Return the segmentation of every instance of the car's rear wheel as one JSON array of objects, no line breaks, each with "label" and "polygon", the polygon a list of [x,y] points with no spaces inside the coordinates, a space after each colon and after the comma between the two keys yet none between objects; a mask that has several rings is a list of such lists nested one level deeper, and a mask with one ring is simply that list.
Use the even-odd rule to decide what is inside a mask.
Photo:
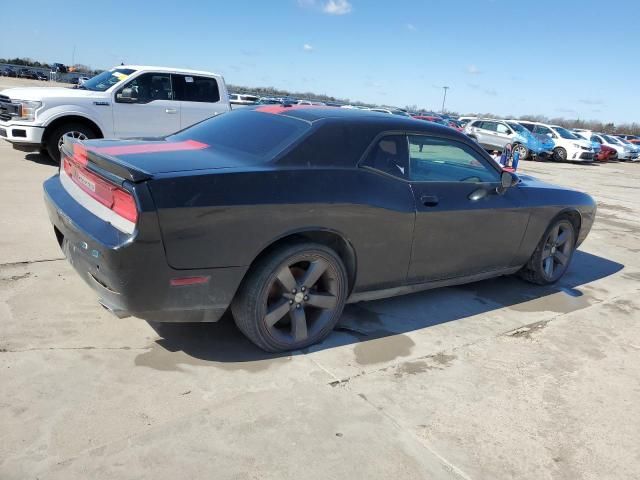
[{"label": "car's rear wheel", "polygon": [[572,258],[575,248],[576,238],[576,231],[572,222],[567,217],[561,217],[553,222],[546,231],[528,263],[523,268],[518,274],[527,281],[541,285],[547,285],[557,282],[564,274],[568,268]]},{"label": "car's rear wheel", "polygon": [[567,157],[567,150],[561,147],[558,147],[553,150],[553,157],[555,161],[559,161],[561,162],[566,161]]},{"label": "car's rear wheel", "polygon": [[264,350],[271,352],[277,352],[299,349],[321,341],[332,331],[340,317],[346,300],[348,283],[346,270],[340,257],[332,250],[322,245],[311,243],[296,243],[279,248],[261,260],[252,268],[231,305],[231,309],[237,326],[251,341]]},{"label": "car's rear wheel", "polygon": [[96,133],[89,127],[81,123],[66,123],[57,127],[47,135],[46,144],[47,151],[52,160],[59,164],[60,160],[60,149],[66,137],[70,137],[79,140],[86,140],[96,138]]}]

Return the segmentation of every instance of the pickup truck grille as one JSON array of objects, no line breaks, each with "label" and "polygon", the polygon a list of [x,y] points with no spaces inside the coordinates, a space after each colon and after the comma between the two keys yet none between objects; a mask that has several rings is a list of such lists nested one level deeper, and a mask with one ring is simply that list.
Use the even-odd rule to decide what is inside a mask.
[{"label": "pickup truck grille", "polygon": [[10,120],[14,116],[18,115],[19,106],[15,104],[11,103],[11,99],[5,95],[0,95],[0,119],[5,121]]}]

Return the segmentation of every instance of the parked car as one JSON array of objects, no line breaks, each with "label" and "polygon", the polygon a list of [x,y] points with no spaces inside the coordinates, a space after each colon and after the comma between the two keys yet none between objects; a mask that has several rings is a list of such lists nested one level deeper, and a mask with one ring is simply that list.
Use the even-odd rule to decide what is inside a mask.
[{"label": "parked car", "polygon": [[77,78],[77,85],[79,86],[83,86],[85,82],[89,80],[90,78],[86,76],[81,76]]},{"label": "parked car", "polygon": [[261,97],[256,103],[256,105],[282,105],[284,101],[280,98],[268,97]]},{"label": "parked car", "polygon": [[[229,308],[240,330],[254,343],[268,352],[300,349],[324,339],[336,325],[345,303],[374,299],[520,272],[523,279],[543,286],[556,282],[568,269],[574,250],[586,237],[595,219],[596,204],[589,195],[505,172],[475,142],[449,128],[404,117],[337,108],[266,106],[232,111],[161,139],[79,141],[65,138],[61,171],[44,183],[45,200],[56,237],[70,263],[99,296],[100,303],[118,315],[176,322],[180,320],[217,321]],[[345,136],[349,142],[334,141]]]},{"label": "parked car", "polygon": [[635,135],[621,134],[614,134],[613,136],[624,139],[631,143],[638,145],[640,145],[640,136]]},{"label": "parked car", "polygon": [[600,150],[597,154],[595,158],[599,161],[603,161],[616,160],[617,158],[617,151],[614,149],[606,145],[601,145]]},{"label": "parked car", "polygon": [[376,107],[374,108],[369,108],[368,111],[370,111],[395,115],[407,117],[411,117],[411,115],[405,111],[404,110],[384,107]]},{"label": "parked car", "polygon": [[42,81],[47,81],[49,80],[48,76],[41,72],[35,72],[36,79]]},{"label": "parked car", "polygon": [[29,69],[23,68],[18,71],[18,77],[21,78],[29,79],[33,79],[37,80],[38,78],[35,72]]},{"label": "parked car", "polygon": [[632,155],[631,159],[633,160],[637,160],[640,156],[640,145],[634,144],[623,138],[614,136],[613,138],[619,143],[631,149],[631,153]]},{"label": "parked car", "polygon": [[590,140],[600,143],[601,145],[605,145],[616,150],[617,154],[617,158],[622,161],[633,160],[638,159],[638,154],[633,152],[630,146],[628,146],[620,142],[614,137],[604,134],[596,132],[590,132],[591,134]]},{"label": "parked car", "polygon": [[67,135],[78,139],[147,137],[168,135],[208,118],[230,110],[226,87],[222,77],[213,73],[162,67],[134,66],[120,66],[95,76],[76,89],[32,87],[12,88],[0,92],[0,137],[12,143],[15,148],[25,151],[36,151],[44,147],[56,162],[60,156],[59,149]]},{"label": "parked car", "polygon": [[594,160],[595,153],[590,141],[584,139],[576,135],[572,132],[558,125],[550,125],[537,122],[520,121],[518,122],[532,132],[541,135],[545,135],[553,139],[555,146],[553,150],[553,159],[557,161],[561,161],[590,162]]},{"label": "parked car", "polygon": [[468,117],[460,117],[459,116],[458,121],[464,128],[470,121],[478,119],[478,117],[470,117],[466,116]]},{"label": "parked car", "polygon": [[458,131],[462,131],[463,129],[458,123],[457,121],[450,119],[445,119],[441,117],[437,116],[427,115],[422,115],[418,114],[416,115],[412,115],[413,118],[420,120],[428,121],[446,126],[454,129]]},{"label": "parked car", "polygon": [[492,119],[483,119],[481,120],[471,120],[464,128],[464,133],[476,141],[486,149],[493,150],[504,150],[506,146],[510,144],[514,153],[518,152],[519,158],[524,160],[534,155],[545,157],[551,154],[555,144],[550,139],[537,136],[529,131],[517,122]]},{"label": "parked car", "polygon": [[16,70],[10,67],[6,67],[1,71],[2,76],[11,77],[17,77],[17,73]]},{"label": "parked car", "polygon": [[260,97],[255,95],[247,94],[237,94],[233,93],[229,95],[229,100],[232,105],[253,105],[257,103],[260,99]]}]

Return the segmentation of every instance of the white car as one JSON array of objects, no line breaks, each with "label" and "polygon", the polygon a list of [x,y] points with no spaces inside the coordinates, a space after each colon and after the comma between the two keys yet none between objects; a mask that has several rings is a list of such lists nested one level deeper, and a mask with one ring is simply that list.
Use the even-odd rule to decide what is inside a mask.
[{"label": "white car", "polygon": [[626,148],[630,149],[631,153],[630,160],[635,161],[640,161],[640,146],[632,143],[625,139],[617,136],[609,135],[607,136],[610,137]]},{"label": "white car", "polygon": [[12,143],[14,148],[24,151],[37,151],[45,148],[54,160],[59,161],[60,154],[59,149],[65,137],[70,136],[81,140],[93,138],[123,138],[164,136],[178,131],[210,117],[230,110],[226,85],[222,76],[208,72],[161,67],[139,66],[131,65],[117,67],[93,77],[77,88],[49,87],[35,87],[11,88],[0,92],[0,137]]},{"label": "white car", "polygon": [[617,159],[622,161],[631,160],[635,160],[638,158],[638,154],[634,153],[633,149],[618,141],[615,137],[597,132],[593,132],[588,130],[580,130],[579,133],[584,136],[590,138],[591,141],[596,142],[602,145],[605,145],[617,151]]},{"label": "white car", "polygon": [[591,162],[594,160],[594,151],[591,142],[560,126],[556,125],[550,125],[537,122],[523,121],[519,121],[519,123],[535,134],[545,135],[553,139],[555,146],[553,150],[553,156],[556,161]]}]

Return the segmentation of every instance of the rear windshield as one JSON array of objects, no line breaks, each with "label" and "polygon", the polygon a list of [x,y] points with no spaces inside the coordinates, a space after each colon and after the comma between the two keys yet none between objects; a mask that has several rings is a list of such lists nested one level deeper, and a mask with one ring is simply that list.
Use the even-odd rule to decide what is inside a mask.
[{"label": "rear windshield", "polygon": [[303,135],[311,126],[306,122],[275,114],[242,109],[223,114],[204,121],[168,137],[171,141],[193,140],[204,143],[227,154],[249,156],[254,159],[269,160],[275,156]]}]

